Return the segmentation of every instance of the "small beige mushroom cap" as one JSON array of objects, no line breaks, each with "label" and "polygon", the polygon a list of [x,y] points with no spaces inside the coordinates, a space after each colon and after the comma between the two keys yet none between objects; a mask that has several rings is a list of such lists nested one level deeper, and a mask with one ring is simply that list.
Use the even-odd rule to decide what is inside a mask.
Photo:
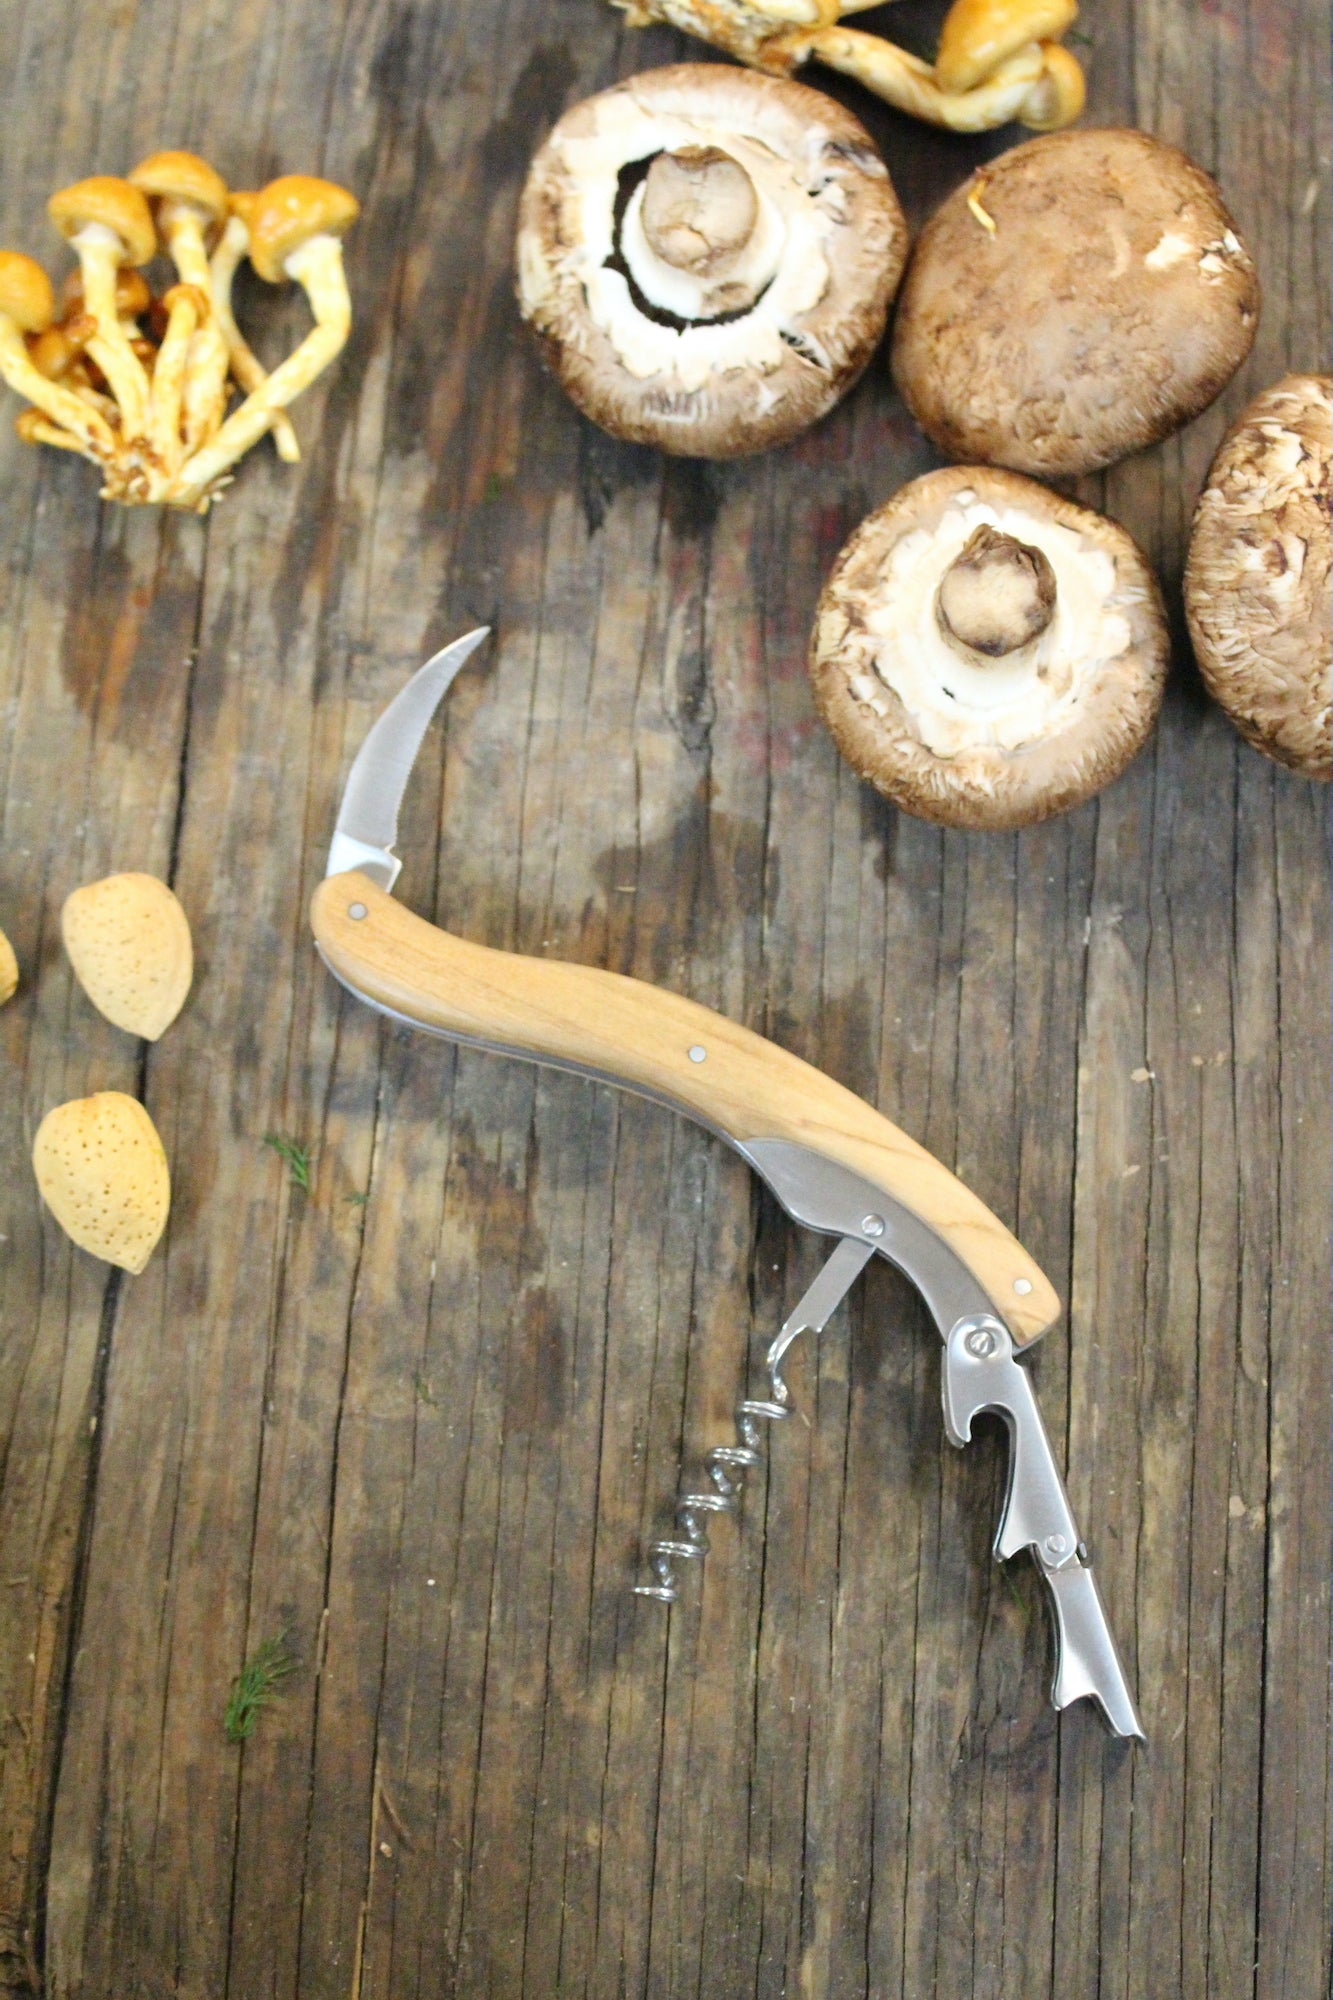
[{"label": "small beige mushroom cap", "polygon": [[151,200],[184,202],[203,212],[211,227],[225,221],[228,211],[228,190],[224,180],[208,162],[189,152],[168,150],[155,153],[136,165],[126,179]]},{"label": "small beige mushroom cap", "polygon": [[236,204],[250,232],[250,258],[260,276],[270,283],[280,283],[286,278],[285,261],[305,243],[318,234],[341,237],[360,215],[360,203],[348,190],[315,177],[292,175],[279,178],[259,191],[246,213]]},{"label": "small beige mushroom cap", "polygon": [[[986,467],[953,467],[918,477],[862,523],[843,550],[822,593],[811,643],[810,670],[817,704],[842,754],[862,778],[905,811],[935,823],[973,830],[1011,831],[1083,803],[1118,777],[1149,738],[1163,698],[1169,653],[1166,619],[1157,583],[1143,554],[1120,526],[1026,478]],[[885,633],[899,632],[919,671],[933,647],[916,645],[926,597],[915,608],[916,627],[890,584],[896,552],[914,535],[924,547],[952,520],[955,541],[977,505],[995,511],[1007,533],[1040,537],[1067,586],[1072,566],[1100,580],[1052,620],[1049,657],[1028,655],[1038,679],[1064,673],[1069,687],[1063,699],[1052,700],[1037,733],[1011,744],[963,737],[946,753],[926,742],[919,716],[879,671]],[[943,682],[931,690],[940,713],[950,710],[947,667]],[[1101,658],[1095,650],[1098,632],[1118,649]]]},{"label": "small beige mushroom cap", "polygon": [[1260,307],[1255,268],[1213,181],[1178,150],[1138,131],[1080,129],[1050,134],[1019,146],[983,168],[949,198],[922,231],[902,287],[892,354],[894,377],[913,414],[942,452],[957,460],[997,464],[1044,478],[1085,473],[1158,441],[1199,413],[1224,387],[1251,348]]},{"label": "small beige mushroom cap", "polygon": [[1329,711],[1333,662],[1333,381],[1326,377],[1292,374],[1257,396],[1222,442],[1196,509],[1184,582],[1185,611],[1204,683],[1251,745],[1282,764],[1313,779],[1333,780],[1333,720]]},{"label": "small beige mushroom cap", "polygon": [[25,254],[0,250],[0,313],[12,321],[20,332],[40,334],[51,325],[56,310],[52,283],[43,268]]},{"label": "small beige mushroom cap", "polygon": [[68,239],[75,237],[86,225],[95,224],[113,231],[124,247],[124,261],[137,266],[150,262],[157,252],[158,244],[153,218],[144,194],[127,180],[108,176],[90,177],[50,197],[47,214],[60,233]]},{"label": "small beige mushroom cap", "polygon": [[[908,231],[886,169],[863,125],[828,96],[790,80],[716,64],[685,64],[645,72],[572,108],[560,119],[532,163],[521,199],[516,249],[519,304],[551,369],[580,411],[611,434],[677,455],[726,459],[784,443],[826,413],[858,379],[879,343],[906,256]],[[752,164],[763,158],[792,190],[786,240],[771,284],[745,308],[717,317],[681,320],[649,309],[631,279],[615,325],[593,307],[589,287],[607,288],[616,270],[626,176],[661,152],[729,150]],[[800,269],[819,271],[821,258],[827,276],[799,306],[779,303]],[[815,260],[788,255],[796,213],[801,231],[817,245]],[[652,357],[631,367],[623,350],[626,325]],[[726,357],[700,365],[699,355],[724,331]],[[607,239],[594,247],[587,232],[593,225]],[[747,358],[751,345],[764,354],[761,366]]]}]

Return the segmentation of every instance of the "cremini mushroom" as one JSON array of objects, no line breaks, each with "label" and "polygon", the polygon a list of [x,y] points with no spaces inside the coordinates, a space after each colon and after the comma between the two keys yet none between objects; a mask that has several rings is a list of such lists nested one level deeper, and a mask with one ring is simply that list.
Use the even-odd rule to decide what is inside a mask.
[{"label": "cremini mushroom", "polygon": [[1076,0],[957,0],[946,17],[934,65],[879,36],[842,25],[844,17],[878,4],[878,0],[612,0],[636,27],[663,22],[702,38],[743,63],[776,76],[787,77],[812,58],[851,77],[897,109],[929,123],[962,132],[979,132],[1016,120],[1043,132],[1073,122],[1084,108],[1085,84],[1079,65],[1059,41],[1078,17]]},{"label": "cremini mushroom", "polygon": [[181,483],[182,499],[202,501],[235,461],[270,427],[274,413],[292,402],[323,370],[344,346],[350,329],[351,311],[342,258],[341,238],[360,213],[357,199],[344,188],[311,176],[282,176],[259,192],[249,210],[249,257],[259,275],[271,284],[293,278],[305,291],[316,324],[296,350],[249,395],[185,469]]},{"label": "cremini mushroom", "polygon": [[0,250],[0,376],[31,403],[46,424],[70,434],[76,448],[98,458],[109,456],[114,447],[113,435],[105,419],[71,389],[36,366],[25,342],[25,334],[39,339],[51,328],[54,312],[54,297],[50,280],[43,268],[21,253]]},{"label": "cremini mushroom", "polygon": [[615,435],[687,456],[730,458],[786,441],[830,409],[862,372],[881,335],[906,252],[908,234],[886,170],[861,124],[831,100],[798,84],[718,66],[685,64],[641,74],[575,107],[558,122],[532,164],[521,201],[516,251],[519,304],[563,386],[587,416]]},{"label": "cremini mushroom", "polygon": [[1333,383],[1326,377],[1294,374],[1258,395],[1229,433],[1214,460],[1194,518],[1183,592],[1190,634],[1205,683],[1249,743],[1275,760],[1313,779],[1333,779],[1333,734],[1330,713],[1330,665],[1333,654],[1333,399]]},{"label": "cremini mushroom", "polygon": [[1249,352],[1258,318],[1259,288],[1254,266],[1211,179],[1176,149],[1136,130],[1079,130],[1029,141],[980,169],[950,197],[923,230],[904,281],[896,321],[892,360],[897,385],[922,428],[946,455],[1050,477],[1101,468],[1170,434],[1213,400]]},{"label": "cremini mushroom", "polygon": [[97,333],[88,343],[88,352],[105,376],[120,412],[122,437],[128,440],[146,435],[150,390],[149,376],[122,325],[116,303],[116,277],[122,265],[142,266],[156,254],[157,236],[144,194],[125,180],[109,176],[88,178],[50,197],[48,216],[79,256],[86,311],[97,321]]},{"label": "cremini mushroom", "polygon": [[1023,477],[983,466],[932,472],[910,483],[861,525],[840,555],[820,600],[809,660],[817,703],[840,749],[859,774],[907,812],[952,827],[1001,831],[1032,824],[1084,801],[1117,777],[1146,741],[1161,704],[1169,651],[1164,611],[1152,571],[1128,535],[1116,524]]},{"label": "cremini mushroom", "polygon": [[[126,177],[149,201],[159,234],[181,281],[195,296],[197,311],[180,383],[173,382],[171,424],[180,430],[179,447],[172,452],[176,459],[190,454],[219,428],[226,410],[229,356],[227,339],[212,310],[208,245],[221,231],[228,214],[228,189],[220,174],[197,155],[181,151],[161,151],[148,156]],[[154,411],[154,434],[162,434],[167,426],[167,415]]]}]

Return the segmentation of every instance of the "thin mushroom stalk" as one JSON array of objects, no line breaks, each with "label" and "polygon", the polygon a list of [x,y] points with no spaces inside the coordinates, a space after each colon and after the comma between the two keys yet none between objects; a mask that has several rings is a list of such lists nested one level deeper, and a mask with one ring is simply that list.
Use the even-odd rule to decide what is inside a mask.
[{"label": "thin mushroom stalk", "polygon": [[120,413],[122,437],[128,441],[145,436],[151,391],[148,375],[121,320],[116,285],[122,266],[147,264],[156,251],[156,234],[144,196],[127,182],[110,177],[94,177],[61,191],[47,204],[50,217],[78,255],[85,310],[97,323],[97,333],[88,343],[88,354],[105,376]]},{"label": "thin mushroom stalk", "polygon": [[252,212],[250,255],[259,274],[273,283],[283,276],[297,281],[305,292],[316,324],[300,345],[233,413],[215,436],[188,464],[180,485],[181,504],[200,503],[235,462],[270,428],[274,412],[287,406],[328,366],[345,344],[350,330],[351,308],[342,259],[341,236],[359,212],[359,206],[346,191],[313,178],[292,176],[271,184],[257,199]]},{"label": "thin mushroom stalk", "polygon": [[[228,348],[231,373],[246,393],[258,392],[269,379],[268,372],[248,344],[235,321],[231,295],[235,274],[249,250],[249,231],[242,210],[233,207],[208,263],[216,318]],[[283,410],[274,410],[270,426],[275,448],[282,461],[293,464],[300,462],[300,447],[290,420]],[[233,194],[233,204],[241,199]]]},{"label": "thin mushroom stalk", "polygon": [[661,22],[693,34],[753,68],[788,77],[811,58],[853,78],[892,106],[924,122],[966,134],[989,130],[1015,119],[1034,130],[1049,131],[1073,123],[1083,111],[1086,92],[1082,70],[1060,41],[1077,18],[1077,0],[955,0],[943,28],[938,55],[933,65],[877,35],[842,25],[845,17],[865,10],[878,0],[612,0],[636,27]]}]

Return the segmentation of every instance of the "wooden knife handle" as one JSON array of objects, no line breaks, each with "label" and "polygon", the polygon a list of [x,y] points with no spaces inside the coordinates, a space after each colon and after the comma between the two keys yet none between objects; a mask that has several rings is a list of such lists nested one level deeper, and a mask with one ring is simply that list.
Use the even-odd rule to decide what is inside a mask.
[{"label": "wooden knife handle", "polygon": [[315,937],[333,971],[371,1000],[430,1029],[596,1073],[667,1100],[737,1143],[773,1138],[801,1144],[868,1180],[947,1240],[987,1294],[1020,1345],[1045,1332],[1060,1312],[1060,1300],[1038,1266],[997,1218],[938,1160],[858,1097],[798,1057],[697,1003],[621,974],[560,961],[529,958],[470,943],[420,919],[357,871],[325,879],[311,903]]}]

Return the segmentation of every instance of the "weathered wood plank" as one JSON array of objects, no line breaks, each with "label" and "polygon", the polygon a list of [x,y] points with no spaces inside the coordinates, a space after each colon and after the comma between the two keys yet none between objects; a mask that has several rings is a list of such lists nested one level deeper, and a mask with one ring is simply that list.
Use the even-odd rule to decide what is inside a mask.
[{"label": "weathered wood plank", "polygon": [[[169,141],[197,145],[242,182],[300,163],[346,178],[366,201],[350,252],[357,328],[335,374],[297,412],[308,460],[296,473],[258,452],[209,526],[100,517],[81,469],[5,452],[1,919],[40,978],[0,1023],[20,1087],[0,1107],[13,1158],[46,1104],[95,1082],[143,1083],[177,1176],[170,1245],[141,1281],[111,1286],[58,1239],[20,1175],[5,1186],[0,1517],[7,1601],[0,1652],[0,1965],[22,1993],[44,1940],[51,1994],[546,1995],[1310,1995],[1328,1977],[1328,929],[1322,798],[1242,749],[1182,664],[1156,744],[1099,805],[1012,840],[960,839],[895,816],[849,777],[813,717],[801,658],[826,566],[860,514],[931,460],[878,367],[830,422],[783,454],[719,469],[665,463],[589,431],[535,366],[511,304],[508,246],[525,159],[565,103],[687,45],[628,32],[593,0],[474,9],[367,0],[341,8],[148,4],[98,15],[55,3],[16,14],[28,113],[1,133],[0,214],[24,242],[51,185]],[[954,1164],[1031,1247],[1071,1304],[1033,1366],[1154,1738],[1140,1756],[1045,1708],[1046,1616],[1030,1566],[989,1561],[1004,1468],[998,1438],[945,1450],[934,1337],[904,1283],[874,1271],[790,1376],[799,1411],[671,1619],[626,1594],[641,1551],[820,1258],[710,1138],[606,1090],[401,1035],[339,997],[310,956],[304,918],[345,764],[371,717],[428,648],[482,617],[498,625],[494,654],[455,691],[406,813],[404,898],[485,943],[602,963],[691,993],[817,1061]],[[1260,256],[1268,306],[1248,371],[1187,434],[1088,486],[1176,579],[1193,498],[1221,429],[1256,386],[1327,351],[1326,63],[1316,13],[1236,0],[1202,16],[1165,1],[1091,21],[1094,116],[1141,121],[1213,165]],[[145,1063],[71,991],[54,932],[72,883],[124,864],[171,870],[195,924],[200,976],[189,1009]],[[896,121],[851,90],[918,221],[998,138],[963,143]],[[283,1629],[301,1665],[242,1755],[220,1733],[228,1680],[259,1639]],[[292,1191],[262,1137],[280,1128],[315,1145],[312,1195]],[[278,353],[301,312],[255,287],[245,306]]]}]

